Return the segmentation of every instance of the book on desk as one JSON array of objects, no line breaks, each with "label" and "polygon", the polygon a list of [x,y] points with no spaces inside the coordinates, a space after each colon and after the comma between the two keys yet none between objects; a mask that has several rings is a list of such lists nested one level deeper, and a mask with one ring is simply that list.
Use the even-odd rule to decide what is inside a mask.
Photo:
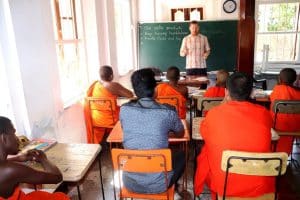
[{"label": "book on desk", "polygon": [[44,151],[44,152],[53,146],[58,142],[54,140],[43,139],[37,138],[39,139],[34,139],[32,140],[20,150],[20,153],[24,153],[29,150],[35,149]]}]

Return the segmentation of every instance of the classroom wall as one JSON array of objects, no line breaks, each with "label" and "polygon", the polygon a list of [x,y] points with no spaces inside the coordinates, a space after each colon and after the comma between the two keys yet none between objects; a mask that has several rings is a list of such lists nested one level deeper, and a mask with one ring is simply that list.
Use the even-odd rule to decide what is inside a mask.
[{"label": "classroom wall", "polygon": [[139,16],[139,21],[144,22],[152,22],[171,21],[171,8],[186,8],[199,7],[203,7],[204,20],[233,19],[238,19],[239,15],[239,10],[240,0],[237,0],[237,9],[234,13],[228,14],[223,11],[222,7],[225,0],[183,0],[185,1],[179,0],[138,0]]},{"label": "classroom wall", "polygon": [[66,108],[63,107],[60,91],[58,66],[57,61],[50,1],[30,0],[5,0],[0,2],[0,29],[3,30],[0,34],[0,40],[1,52],[3,52],[5,70],[7,74],[9,88],[13,106],[13,110],[16,120],[15,125],[18,133],[26,135],[30,137],[42,137],[52,139],[56,139],[61,142],[86,142],[86,137],[83,116],[82,104],[78,103]]}]

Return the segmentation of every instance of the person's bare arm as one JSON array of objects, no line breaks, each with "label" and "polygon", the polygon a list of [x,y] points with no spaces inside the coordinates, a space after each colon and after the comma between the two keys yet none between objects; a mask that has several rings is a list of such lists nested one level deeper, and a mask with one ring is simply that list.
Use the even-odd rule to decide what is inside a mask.
[{"label": "person's bare arm", "polygon": [[7,167],[6,173],[5,173],[1,175],[7,176],[7,180],[14,180],[16,184],[20,183],[39,184],[47,184],[45,183],[52,184],[57,183],[61,181],[62,181],[62,175],[59,169],[53,164],[48,160],[44,152],[37,150],[32,150],[28,153],[31,157],[32,155],[33,160],[41,164],[45,171],[39,171],[32,168],[23,164],[21,164],[13,162],[8,162]]},{"label": "person's bare arm", "polygon": [[184,85],[182,91],[183,89],[183,94],[186,99],[188,98],[188,88],[185,86]]},{"label": "person's bare arm", "polygon": [[22,162],[29,161],[33,160],[33,156],[29,153],[31,152],[29,151],[26,152],[21,154],[15,155],[11,155],[6,159],[9,161],[18,162]]},{"label": "person's bare arm", "polygon": [[126,88],[124,87],[120,84],[116,82],[112,82],[112,84],[111,82],[107,88],[108,89],[115,95],[120,96],[118,97],[123,97],[132,98],[134,96],[132,92]]},{"label": "person's bare arm", "polygon": [[208,59],[207,58],[210,54],[210,50],[209,50],[205,52],[204,53],[203,55],[204,59]]}]

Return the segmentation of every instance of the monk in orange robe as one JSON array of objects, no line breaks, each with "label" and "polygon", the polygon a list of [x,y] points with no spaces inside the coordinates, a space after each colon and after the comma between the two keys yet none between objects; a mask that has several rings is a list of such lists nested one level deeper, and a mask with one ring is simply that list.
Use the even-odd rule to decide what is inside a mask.
[{"label": "monk in orange robe", "polygon": [[[16,138],[15,131],[16,131],[11,122],[8,118],[0,116],[0,199],[20,200],[27,199],[33,199],[37,200],[42,199],[46,200],[55,199],[68,199],[70,198],[61,193],[50,194],[45,192],[35,191],[29,194],[25,195],[18,187],[19,183],[40,184],[54,184],[58,183],[62,181],[62,175],[59,169],[48,160],[45,153],[39,150],[31,150],[25,153],[26,154],[17,155],[19,146],[17,136]],[[35,161],[41,164],[45,171],[39,171],[21,163],[26,161]],[[13,157],[8,158],[8,155],[16,155]]]},{"label": "monk in orange robe", "polygon": [[[200,130],[205,143],[197,159],[197,166],[194,183],[194,189],[196,196],[202,192],[204,184],[208,186],[212,192],[212,199],[215,199],[215,193],[221,196],[223,195],[225,172],[221,170],[221,164],[222,152],[225,150],[232,150],[252,152],[270,152],[272,119],[268,110],[261,106],[253,104],[247,101],[252,91],[252,78],[242,73],[236,72],[228,78],[226,92],[225,96],[226,102],[210,110],[201,125]],[[275,190],[274,182],[276,180],[272,177],[252,176],[229,174],[229,184],[227,185],[226,196],[245,197],[256,197],[268,193],[273,193]]]},{"label": "monk in orange robe", "polygon": [[[280,71],[279,80],[279,84],[274,87],[272,92],[270,96],[271,104],[271,113],[274,120],[275,115],[272,108],[275,100],[300,100],[300,89],[293,86],[293,84],[297,77],[296,71],[291,68],[285,68]],[[281,131],[300,131],[300,114],[278,114],[277,116],[276,125],[275,129]],[[290,154],[292,149],[293,137],[289,136],[283,136],[278,140],[276,151],[281,152],[285,152]]]},{"label": "monk in orange robe", "polygon": [[208,88],[206,92],[205,92],[203,96],[206,97],[224,97],[225,95],[226,82],[229,75],[229,73],[227,71],[223,70],[219,70],[216,75],[216,85],[213,87]]},{"label": "monk in orange robe", "polygon": [[180,72],[178,68],[174,66],[172,66],[168,68],[167,73],[167,79],[170,81],[167,83],[162,83],[157,85],[155,93],[156,97],[167,96],[177,96],[179,101],[179,107],[178,114],[181,119],[185,119],[186,117],[186,102],[188,95],[188,90],[186,86],[180,85],[178,83],[180,76]]},{"label": "monk in orange robe", "polygon": [[3,199],[5,198],[0,197],[0,200],[42,200],[70,200],[70,198],[66,195],[65,194],[60,192],[50,193],[43,191],[34,191],[30,193],[26,194],[18,187],[16,187],[14,191],[13,195],[8,198]]},{"label": "monk in orange robe", "polygon": [[89,88],[86,95],[88,97],[101,97],[110,98],[113,102],[113,117],[112,119],[110,111],[101,111],[103,112],[95,111],[91,112],[89,108],[88,102],[85,102],[84,108],[85,124],[86,122],[87,139],[88,143],[100,143],[104,135],[107,130],[106,128],[99,128],[95,129],[94,133],[94,139],[92,132],[92,122],[90,117],[90,113],[92,115],[92,119],[95,123],[97,125],[101,127],[106,127],[113,126],[119,119],[119,108],[117,105],[117,97],[125,97],[129,98],[133,97],[133,93],[129,90],[125,88],[120,84],[116,82],[113,82],[113,69],[109,66],[101,66],[99,72],[100,77],[100,81],[95,81]]}]

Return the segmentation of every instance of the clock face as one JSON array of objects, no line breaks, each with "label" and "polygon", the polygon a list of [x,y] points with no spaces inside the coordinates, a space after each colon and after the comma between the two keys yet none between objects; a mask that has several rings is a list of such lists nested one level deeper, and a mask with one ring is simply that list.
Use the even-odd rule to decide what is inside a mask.
[{"label": "clock face", "polygon": [[236,10],[237,6],[237,4],[235,0],[226,0],[223,4],[223,10],[227,13],[232,13]]}]

